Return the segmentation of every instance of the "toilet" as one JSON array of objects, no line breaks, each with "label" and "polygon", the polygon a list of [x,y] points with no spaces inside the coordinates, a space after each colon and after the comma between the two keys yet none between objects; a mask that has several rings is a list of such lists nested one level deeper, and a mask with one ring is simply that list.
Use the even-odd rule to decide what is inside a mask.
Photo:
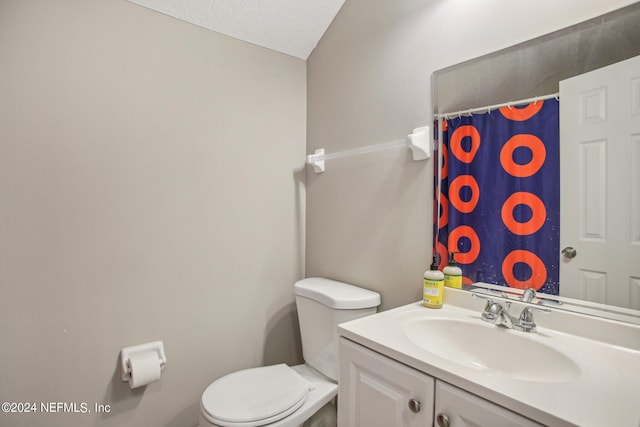
[{"label": "toilet", "polygon": [[202,395],[200,409],[200,427],[257,427],[261,426],[278,427],[289,427],[300,426],[314,415],[337,395],[339,375],[337,324],[375,313],[380,302],[380,294],[356,286],[324,278],[304,278],[294,284],[294,290],[299,322],[303,354],[305,364],[291,367],[283,364],[241,370],[221,377],[208,386]]}]

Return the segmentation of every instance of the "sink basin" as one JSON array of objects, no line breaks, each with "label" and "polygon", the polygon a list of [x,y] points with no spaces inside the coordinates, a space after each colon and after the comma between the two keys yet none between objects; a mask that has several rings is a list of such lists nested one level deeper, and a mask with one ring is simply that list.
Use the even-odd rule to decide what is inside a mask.
[{"label": "sink basin", "polygon": [[573,381],[580,376],[580,370],[577,364],[561,352],[541,342],[532,334],[511,330],[486,323],[479,320],[466,320],[451,318],[419,318],[405,322],[402,328],[406,337],[417,346],[441,358],[495,375],[501,375],[520,380],[547,383],[560,383]]}]

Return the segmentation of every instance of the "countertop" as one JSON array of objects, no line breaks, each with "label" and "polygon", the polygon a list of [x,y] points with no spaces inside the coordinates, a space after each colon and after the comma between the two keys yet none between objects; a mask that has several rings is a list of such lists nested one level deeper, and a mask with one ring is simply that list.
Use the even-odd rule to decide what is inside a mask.
[{"label": "countertop", "polygon": [[[447,290],[450,300],[464,301],[460,306],[447,303],[440,309],[430,309],[417,302],[339,325],[340,335],[429,375],[468,391],[538,422],[550,426],[607,427],[611,426],[640,427],[640,326],[626,324],[561,312],[540,314],[536,319],[541,318],[537,332],[529,334],[531,339],[552,342],[554,347],[572,359],[581,368],[577,379],[565,382],[543,382],[515,379],[467,366],[438,356],[408,339],[401,326],[405,323],[424,316],[457,318],[480,322],[488,327],[504,329],[498,333],[525,334],[486,323],[479,318],[485,302]],[[569,331],[579,330],[582,323],[597,330],[596,336],[603,335],[603,331],[610,331],[610,335],[617,338],[610,342],[590,338],[588,333],[579,335],[545,327],[544,324],[566,324]],[[498,351],[509,352],[509,347]]]}]

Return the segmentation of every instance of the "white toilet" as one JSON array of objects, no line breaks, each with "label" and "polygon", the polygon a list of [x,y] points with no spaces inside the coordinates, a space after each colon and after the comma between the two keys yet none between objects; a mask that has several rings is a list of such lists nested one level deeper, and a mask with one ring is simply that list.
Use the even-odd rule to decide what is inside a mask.
[{"label": "white toilet", "polygon": [[337,324],[375,313],[380,302],[380,294],[351,285],[323,278],[308,278],[296,282],[294,288],[305,364],[291,367],[284,364],[248,369],[229,374],[213,382],[204,392],[201,399],[200,427],[220,426],[225,427],[288,427],[299,426],[337,395],[339,367],[338,362],[338,343]]}]

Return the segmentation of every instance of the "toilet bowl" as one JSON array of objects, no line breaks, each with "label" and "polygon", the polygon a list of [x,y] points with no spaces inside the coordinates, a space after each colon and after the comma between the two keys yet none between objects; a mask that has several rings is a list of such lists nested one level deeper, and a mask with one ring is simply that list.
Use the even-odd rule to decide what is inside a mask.
[{"label": "toilet bowl", "polygon": [[208,386],[202,395],[200,407],[200,427],[289,427],[300,426],[328,403],[337,395],[338,387],[337,324],[375,313],[380,301],[379,294],[352,285],[323,278],[309,278],[296,282],[294,288],[305,364],[290,367],[284,364],[246,369],[223,376]]},{"label": "toilet bowl", "polygon": [[221,378],[209,386],[203,394],[201,402],[200,427],[220,426],[225,427],[255,427],[267,425],[271,427],[288,427],[299,426],[337,395],[338,385],[305,364],[291,367],[284,365],[276,365],[239,371]]}]

